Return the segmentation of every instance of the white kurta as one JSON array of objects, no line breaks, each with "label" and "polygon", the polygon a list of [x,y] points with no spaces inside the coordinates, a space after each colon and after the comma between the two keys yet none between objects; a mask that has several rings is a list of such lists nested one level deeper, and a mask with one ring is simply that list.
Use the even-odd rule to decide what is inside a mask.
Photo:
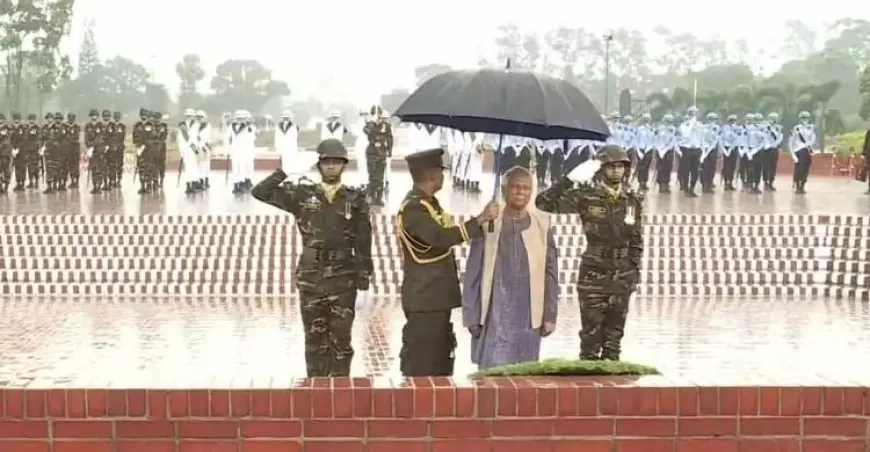
[{"label": "white kurta", "polygon": [[483,139],[482,134],[474,134],[468,133],[465,142],[465,147],[468,155],[465,173],[465,177],[468,182],[476,183],[480,183],[483,173],[483,152],[480,148],[483,143]]}]

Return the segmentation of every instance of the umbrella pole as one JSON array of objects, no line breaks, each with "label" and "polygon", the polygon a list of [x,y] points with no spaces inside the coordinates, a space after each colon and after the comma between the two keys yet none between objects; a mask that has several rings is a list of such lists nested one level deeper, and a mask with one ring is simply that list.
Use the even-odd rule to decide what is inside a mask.
[{"label": "umbrella pole", "polygon": [[[492,197],[492,201],[496,201],[498,197],[500,190],[501,177],[500,172],[500,167],[501,159],[499,158],[502,152],[503,138],[504,134],[500,134],[499,137],[498,148],[494,150],[493,157],[494,181],[494,187]],[[487,227],[487,233],[494,233],[494,222],[490,221]]]}]

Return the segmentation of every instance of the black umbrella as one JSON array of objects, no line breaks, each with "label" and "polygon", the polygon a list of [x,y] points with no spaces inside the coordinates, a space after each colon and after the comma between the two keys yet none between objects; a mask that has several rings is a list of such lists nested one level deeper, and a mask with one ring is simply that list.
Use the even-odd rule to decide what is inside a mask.
[{"label": "black umbrella", "polygon": [[544,140],[563,139],[583,139],[603,141],[610,135],[607,125],[591,101],[574,85],[566,81],[529,72],[515,72],[503,70],[484,69],[475,71],[451,71],[434,76],[417,89],[398,109],[395,113],[402,121],[441,126],[465,132],[481,132],[494,134],[520,136]]}]

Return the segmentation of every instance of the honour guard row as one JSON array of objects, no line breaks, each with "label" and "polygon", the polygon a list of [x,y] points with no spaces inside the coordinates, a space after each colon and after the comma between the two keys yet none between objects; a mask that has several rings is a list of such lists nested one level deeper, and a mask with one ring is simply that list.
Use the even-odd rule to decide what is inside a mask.
[{"label": "honour guard row", "polygon": [[651,183],[657,184],[660,193],[670,193],[672,173],[676,164],[678,188],[687,196],[697,197],[696,188],[700,182],[702,193],[714,193],[716,174],[720,174],[726,191],[736,191],[735,181],[739,180],[741,189],[748,193],[760,193],[764,190],[775,191],[778,157],[781,149],[786,146],[795,162],[793,181],[795,193],[804,194],[817,136],[810,112],[800,112],[798,124],[793,127],[786,143],[778,113],[771,113],[765,116],[759,113],[746,114],[741,123],[737,115],[729,115],[723,124],[717,113],[708,113],[703,120],[699,119],[697,107],[690,107],[682,119],[670,114],[665,115],[660,124],[654,124],[649,114],[644,114],[637,123],[631,116],[610,115],[607,119],[612,135],[606,142],[583,140],[560,140],[543,142],[519,137],[506,137],[499,168],[509,168],[517,165],[530,168],[533,156],[539,187],[559,180],[578,165],[596,156],[601,148],[609,144],[616,145],[626,150],[632,159],[634,172],[626,175],[627,183],[635,178],[641,190],[648,191]]},{"label": "honour guard row", "polygon": [[120,186],[123,170],[124,146],[126,127],[121,121],[121,113],[103,110],[101,115],[95,108],[89,114],[90,122],[85,125],[82,138],[82,127],[77,123],[75,114],[47,113],[42,124],[37,124],[37,115],[29,114],[25,123],[20,113],[13,113],[10,121],[0,113],[0,194],[6,194],[14,180],[12,190],[18,192],[41,188],[40,179],[44,180],[46,185],[44,194],[78,188],[80,175],[81,143],[83,137],[90,162],[88,167],[93,185],[93,194],[111,190]]}]

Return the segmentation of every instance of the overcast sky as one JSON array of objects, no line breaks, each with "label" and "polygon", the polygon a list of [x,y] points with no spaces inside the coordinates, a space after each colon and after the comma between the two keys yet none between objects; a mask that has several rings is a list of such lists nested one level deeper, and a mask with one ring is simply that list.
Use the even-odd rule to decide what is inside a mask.
[{"label": "overcast sky", "polygon": [[[330,0],[322,2],[259,0],[228,2],[197,0],[152,0],[142,3],[101,0],[78,0],[74,28],[66,47],[76,55],[85,17],[95,18],[97,39],[103,59],[119,54],[133,58],[156,73],[158,81],[168,84],[174,93],[177,83],[173,67],[184,53],[197,53],[204,59],[208,80],[215,65],[228,58],[255,58],[274,71],[275,75],[288,81],[295,98],[328,91],[334,99],[346,99],[363,104],[374,101],[379,94],[397,86],[413,84],[413,67],[436,61],[458,67],[473,67],[481,56],[490,52],[496,25],[512,21],[525,29],[542,31],[562,26],[602,30],[619,27],[649,30],[660,24],[677,32],[688,32],[707,37],[718,35],[730,39],[746,39],[753,50],[779,48],[784,21],[797,18],[816,28],[842,17],[870,19],[870,7],[866,1],[844,0],[793,3],[750,0],[732,0],[716,5],[685,1],[620,0],[615,8],[613,3],[602,3],[594,10],[585,5],[593,3],[563,0],[537,0],[533,2],[510,2],[490,0],[440,0],[433,2],[410,2],[406,0]],[[374,46],[393,48],[393,59],[373,60]],[[773,66],[773,61],[752,61],[755,66]]]}]

